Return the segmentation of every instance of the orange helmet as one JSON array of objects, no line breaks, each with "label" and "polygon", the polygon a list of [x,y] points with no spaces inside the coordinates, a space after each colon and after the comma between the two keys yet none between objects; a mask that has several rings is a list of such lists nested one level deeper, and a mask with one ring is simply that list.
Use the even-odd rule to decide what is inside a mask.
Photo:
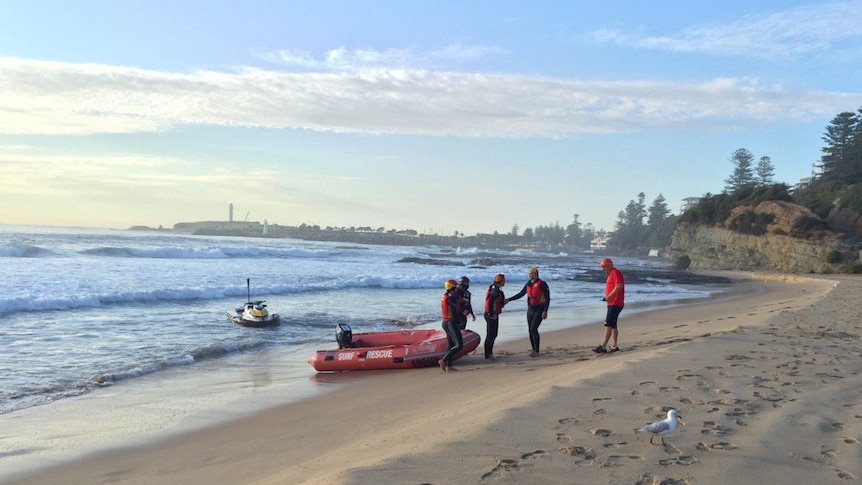
[{"label": "orange helmet", "polygon": [[494,276],[494,282],[497,283],[504,283],[505,281],[505,275],[503,274],[498,274]]},{"label": "orange helmet", "polygon": [[444,287],[447,291],[456,288],[458,284],[454,279],[449,279],[451,280],[447,280],[444,284]]},{"label": "orange helmet", "polygon": [[613,266],[613,261],[609,258],[605,258],[600,262],[600,266],[602,267],[609,266]]}]

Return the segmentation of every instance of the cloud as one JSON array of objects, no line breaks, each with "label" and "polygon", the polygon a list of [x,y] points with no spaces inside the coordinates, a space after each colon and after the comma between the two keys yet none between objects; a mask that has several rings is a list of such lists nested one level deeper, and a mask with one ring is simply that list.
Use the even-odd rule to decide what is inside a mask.
[{"label": "cloud", "polygon": [[845,43],[850,44],[847,49],[859,50],[862,37],[862,3],[855,2],[808,5],[770,14],[747,15],[733,21],[716,23],[688,28],[672,36],[631,35],[617,30],[595,30],[590,36],[595,42],[628,45],[645,49],[665,50],[675,52],[701,52],[726,56],[735,56],[770,59],[782,59],[795,58],[810,53],[831,49],[841,52]]},{"label": "cloud", "polygon": [[369,49],[349,49],[342,47],[328,51],[319,60],[307,52],[294,50],[262,51],[255,54],[257,58],[277,65],[304,70],[323,72],[343,72],[373,69],[438,69],[444,66],[452,66],[479,59],[490,55],[505,54],[506,51],[498,47],[480,46],[464,46],[456,44],[422,54],[411,48],[391,49],[380,51]]},{"label": "cloud", "polygon": [[718,79],[697,83],[646,81],[583,81],[547,77],[381,68],[342,72],[292,72],[247,68],[231,72],[205,71],[174,73],[98,64],[75,64],[0,57],[0,134],[38,134],[83,135],[97,133],[159,132],[183,125],[220,125],[377,134],[519,138],[534,137],[557,138],[580,133],[615,133],[679,127],[698,128],[744,127],[765,122],[805,121],[824,118],[862,103],[862,94],[793,91],[753,79]]}]

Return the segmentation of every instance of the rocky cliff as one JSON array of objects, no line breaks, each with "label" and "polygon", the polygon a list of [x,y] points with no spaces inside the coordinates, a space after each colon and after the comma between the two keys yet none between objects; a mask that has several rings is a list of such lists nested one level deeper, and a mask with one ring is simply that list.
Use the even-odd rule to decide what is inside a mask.
[{"label": "rocky cliff", "polygon": [[682,222],[676,228],[669,251],[672,262],[680,268],[757,270],[790,273],[828,273],[840,271],[848,264],[858,264],[859,252],[843,234],[827,229],[827,224],[806,208],[788,202],[778,201],[766,201],[754,207],[743,206],[735,208],[729,217],[721,223],[709,226]]}]

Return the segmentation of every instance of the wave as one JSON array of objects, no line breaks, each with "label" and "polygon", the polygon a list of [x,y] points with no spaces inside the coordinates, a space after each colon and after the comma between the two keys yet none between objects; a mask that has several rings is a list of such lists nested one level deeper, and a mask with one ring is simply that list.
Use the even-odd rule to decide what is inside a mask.
[{"label": "wave", "polygon": [[194,349],[179,355],[157,359],[126,369],[105,372],[96,375],[89,379],[72,382],[53,383],[42,386],[29,386],[13,392],[0,393],[0,403],[4,403],[0,410],[1,414],[49,403],[59,399],[83,395],[98,388],[110,386],[118,382],[143,376],[171,368],[190,365],[197,362],[229,356],[234,354],[257,351],[271,344],[263,342],[254,342],[243,344],[225,342]]},{"label": "wave", "polygon": [[[49,298],[39,296],[6,298],[0,301],[0,315],[21,312],[74,310],[141,303],[176,302],[241,298],[244,302],[247,295],[247,287],[207,287],[205,288],[166,288],[141,291],[132,291]],[[439,278],[405,278],[399,279],[380,277],[355,277],[347,280],[340,279],[326,280],[314,283],[303,283],[255,285],[255,295],[277,296],[315,292],[328,292],[349,289],[377,288],[402,290],[435,288],[439,286]]]},{"label": "wave", "polygon": [[28,245],[7,245],[9,246],[0,247],[0,257],[10,257],[33,258],[43,257],[55,255],[53,251],[40,247]]},{"label": "wave", "polygon": [[337,252],[327,249],[313,250],[298,248],[271,248],[250,246],[246,247],[210,247],[198,248],[176,247],[145,248],[123,247],[100,247],[83,250],[79,253],[90,256],[133,258],[178,259],[224,259],[247,258],[325,258],[333,255]]}]

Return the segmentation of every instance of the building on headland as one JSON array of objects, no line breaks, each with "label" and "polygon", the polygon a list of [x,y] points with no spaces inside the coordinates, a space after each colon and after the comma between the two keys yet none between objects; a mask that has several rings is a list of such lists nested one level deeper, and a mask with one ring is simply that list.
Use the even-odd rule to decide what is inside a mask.
[{"label": "building on headland", "polygon": [[604,231],[597,231],[594,238],[590,241],[590,249],[593,251],[604,251],[608,249],[612,241],[611,234]]},{"label": "building on headland", "polygon": [[229,222],[233,222],[233,216],[234,208],[233,203],[230,203],[229,206]]},{"label": "building on headland", "polygon": [[793,190],[801,189],[807,186],[817,179],[832,171],[837,159],[834,145],[822,148],[822,154],[819,160],[812,163],[812,170],[810,176],[801,178],[794,186]]},{"label": "building on headland", "polygon": [[689,197],[682,199],[682,205],[681,203],[680,213],[683,213],[688,210],[696,206],[700,201],[703,197]]}]

